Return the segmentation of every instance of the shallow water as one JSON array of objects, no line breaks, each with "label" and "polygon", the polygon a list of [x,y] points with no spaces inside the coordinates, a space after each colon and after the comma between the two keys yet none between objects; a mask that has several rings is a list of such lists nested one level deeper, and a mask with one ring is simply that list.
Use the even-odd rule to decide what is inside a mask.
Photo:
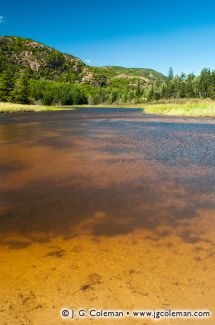
[{"label": "shallow water", "polygon": [[[174,309],[213,309],[215,298],[214,259],[215,207],[215,120],[208,118],[180,118],[146,115],[137,109],[99,109],[95,108],[72,111],[5,115],[0,116],[0,243],[1,305],[0,314],[7,324],[13,324],[14,319],[23,324],[60,324],[59,311],[64,305],[72,308],[93,307],[132,309],[139,308]],[[212,320],[190,321],[191,324],[214,324]],[[135,324],[142,321],[128,318],[122,322]],[[112,324],[113,320],[106,320],[106,324]],[[177,324],[175,320],[164,324]]]}]

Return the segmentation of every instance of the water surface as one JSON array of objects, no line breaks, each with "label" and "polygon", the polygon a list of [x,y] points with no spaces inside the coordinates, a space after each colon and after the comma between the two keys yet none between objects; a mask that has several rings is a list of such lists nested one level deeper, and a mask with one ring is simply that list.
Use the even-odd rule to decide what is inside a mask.
[{"label": "water surface", "polygon": [[[214,264],[215,186],[215,120],[208,118],[180,118],[146,115],[137,109],[106,109],[96,108],[71,111],[4,115],[0,116],[0,216],[1,306],[2,319],[12,324],[15,317],[25,324],[43,324],[44,320],[49,324],[59,324],[58,312],[61,307],[68,306],[76,308],[96,306],[106,308],[145,308],[212,309],[215,298]],[[177,320],[165,323],[176,324]],[[132,323],[128,318],[124,323]],[[201,324],[211,322],[201,320]]]}]

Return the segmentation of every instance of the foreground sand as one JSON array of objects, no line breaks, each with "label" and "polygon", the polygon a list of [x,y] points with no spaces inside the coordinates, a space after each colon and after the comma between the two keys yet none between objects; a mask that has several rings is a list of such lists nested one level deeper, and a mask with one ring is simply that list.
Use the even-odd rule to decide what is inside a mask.
[{"label": "foreground sand", "polygon": [[[34,244],[27,248],[28,242],[17,238],[7,239],[11,249],[1,247],[0,262],[1,284],[1,312],[0,320],[1,324],[60,324],[80,323],[113,324],[121,322],[113,319],[98,320],[61,320],[59,314],[60,308],[67,307],[76,309],[81,308],[126,309],[130,310],[141,309],[171,309],[210,310],[215,299],[214,271],[215,267],[214,259],[211,255],[211,244],[198,245],[194,244],[185,244],[177,237],[158,240],[150,232],[133,232],[128,236],[118,236],[114,238],[100,238],[96,241],[89,236],[81,236],[77,239],[63,240],[59,238],[54,240],[47,244]],[[162,320],[161,324],[214,324],[214,318],[209,320]],[[150,324],[154,321],[143,319],[123,318],[123,324]],[[211,241],[215,240],[212,233]],[[103,218],[98,215],[94,218]]]}]

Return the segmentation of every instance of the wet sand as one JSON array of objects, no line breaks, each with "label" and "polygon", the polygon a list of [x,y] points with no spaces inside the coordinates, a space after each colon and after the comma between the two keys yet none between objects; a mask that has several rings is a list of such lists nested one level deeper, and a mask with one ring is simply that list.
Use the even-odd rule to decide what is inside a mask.
[{"label": "wet sand", "polygon": [[[153,309],[214,310],[215,292],[215,249],[215,120],[208,118],[185,118],[161,117],[143,114],[141,110],[117,109],[80,109],[70,112],[25,113],[1,116],[0,123],[0,270],[0,324],[60,324],[79,323],[114,324],[120,322],[124,324],[152,324],[150,320],[125,318],[121,320],[61,320],[58,313],[62,307],[78,308],[129,309]],[[214,324],[215,319],[202,320],[162,320],[162,324]]]}]

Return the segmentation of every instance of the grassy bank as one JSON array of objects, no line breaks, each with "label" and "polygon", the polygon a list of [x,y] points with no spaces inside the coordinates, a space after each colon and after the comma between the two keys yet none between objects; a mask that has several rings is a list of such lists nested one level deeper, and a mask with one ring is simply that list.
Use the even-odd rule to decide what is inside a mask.
[{"label": "grassy bank", "polygon": [[30,112],[49,111],[56,111],[68,109],[73,109],[76,107],[83,108],[96,107],[129,108],[142,108],[145,113],[154,114],[168,115],[175,116],[192,116],[211,117],[215,117],[215,101],[206,99],[202,100],[196,99],[179,99],[177,100],[173,100],[159,101],[150,103],[130,104],[116,104],[108,105],[104,104],[98,105],[81,105],[65,106],[61,107],[57,106],[28,105],[8,103],[0,103],[0,113],[26,112]]},{"label": "grassy bank", "polygon": [[[97,105],[96,107],[111,107],[138,108],[142,108],[145,113],[152,114],[156,114],[176,116],[185,116],[215,117],[215,101],[208,99],[179,99],[175,100],[165,100],[154,102],[149,103],[131,104],[124,104],[116,105],[118,104],[108,105]],[[90,106],[88,105],[83,105],[77,107],[95,107],[95,104]]]},{"label": "grassy bank", "polygon": [[177,100],[173,101],[166,101],[154,103],[152,103],[145,105],[139,107],[144,107],[144,110],[146,113],[155,114],[169,115],[176,116],[196,116],[215,117],[215,101],[209,100]]},{"label": "grassy bank", "polygon": [[19,104],[10,103],[6,103],[0,102],[0,113],[6,113],[25,112],[34,112],[45,111],[62,110],[62,108],[61,107],[53,106],[33,105]]}]

